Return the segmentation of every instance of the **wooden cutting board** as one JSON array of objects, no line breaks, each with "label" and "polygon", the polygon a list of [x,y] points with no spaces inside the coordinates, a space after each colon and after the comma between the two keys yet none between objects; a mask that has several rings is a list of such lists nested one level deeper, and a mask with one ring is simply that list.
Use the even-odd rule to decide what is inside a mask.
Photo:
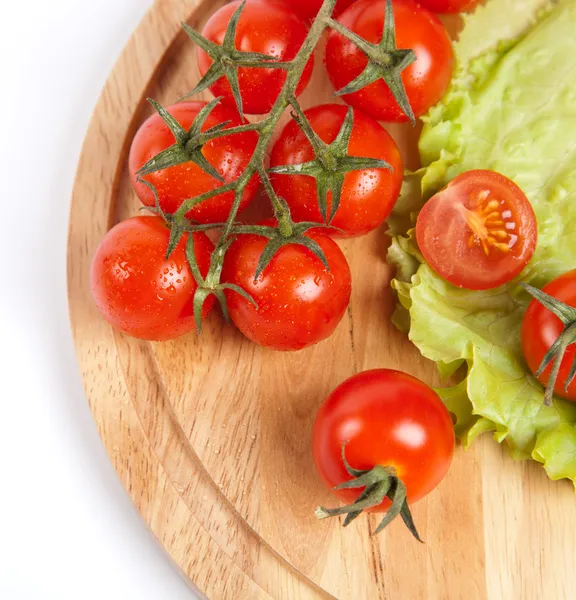
[{"label": "wooden cutting board", "polygon": [[[335,519],[317,523],[312,510],[319,504],[333,505],[335,501],[324,489],[314,471],[310,447],[312,422],[323,397],[346,377],[366,368],[387,367],[406,370],[432,384],[440,384],[434,368],[390,323],[393,301],[389,288],[390,271],[384,260],[387,240],[383,232],[341,244],[352,267],[354,288],[350,310],[333,337],[312,349],[290,354],[275,353],[253,346],[214,312],[200,339],[193,334],[171,343],[155,344],[134,340],[114,331],[99,317],[88,290],[89,264],[95,248],[112,224],[136,212],[140,205],[130,187],[126,165],[129,146],[135,130],[150,112],[144,97],[151,96],[168,105],[190,89],[198,79],[194,48],[179,27],[182,20],[198,28],[223,1],[158,0],[135,32],[110,77],[97,106],[82,152],[72,201],[68,253],[69,303],[78,359],[91,409],[109,456],[145,522],[187,579],[212,600],[226,599],[457,600],[558,600],[576,598],[576,505],[573,487],[565,482],[552,483],[535,463],[515,463],[487,436],[466,453],[458,448],[453,468],[438,490],[414,507],[414,516],[426,544],[419,545],[398,522],[377,538],[370,535],[375,526],[374,517],[360,518],[344,531]],[[304,96],[306,106],[330,100],[330,89],[318,57],[314,79]],[[414,166],[417,132],[399,126],[391,131],[401,146],[409,166]]]}]

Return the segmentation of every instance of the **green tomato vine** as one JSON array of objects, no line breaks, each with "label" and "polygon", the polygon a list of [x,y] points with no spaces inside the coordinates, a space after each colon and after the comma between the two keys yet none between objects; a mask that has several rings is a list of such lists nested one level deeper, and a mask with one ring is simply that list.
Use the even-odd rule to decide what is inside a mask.
[{"label": "green tomato vine", "polygon": [[[149,100],[175,137],[175,143],[145,164],[138,173],[139,180],[150,188],[156,199],[155,211],[167,220],[171,230],[167,254],[168,258],[186,233],[189,233],[186,249],[187,259],[198,287],[194,299],[194,311],[197,327],[201,331],[203,305],[208,296],[215,295],[221,305],[224,316],[228,317],[224,290],[231,290],[254,302],[244,289],[220,281],[225,255],[237,235],[247,233],[262,235],[269,240],[260,259],[255,275],[257,280],[279,249],[288,244],[299,244],[309,248],[328,269],[326,258],[318,244],[304,234],[309,230],[321,226],[315,222],[293,223],[287,203],[274,192],[269,173],[278,173],[310,176],[316,179],[320,211],[325,221],[325,226],[329,226],[338,209],[345,175],[350,171],[379,168],[393,169],[385,160],[348,156],[348,148],[353,126],[353,110],[349,110],[340,132],[333,144],[325,144],[314,131],[296,97],[296,89],[306,66],[324,32],[329,28],[338,31],[358,47],[368,58],[367,68],[359,76],[335,95],[352,93],[379,79],[386,82],[403,110],[413,123],[414,117],[400,76],[402,71],[417,58],[413,50],[396,48],[394,19],[391,0],[387,0],[382,41],[373,45],[346,28],[331,17],[337,0],[325,0],[296,56],[290,62],[281,62],[270,56],[237,50],[235,44],[237,26],[246,2],[244,0],[231,17],[222,46],[208,40],[190,26],[182,24],[189,38],[212,58],[213,64],[193,90],[182,99],[202,92],[222,77],[228,80],[239,112],[245,124],[227,129],[228,121],[202,132],[202,128],[208,117],[221,98],[215,98],[201,110],[188,132],[157,101]],[[224,185],[184,202],[173,215],[162,212],[156,190],[144,177],[154,172],[186,162],[193,162]],[[238,75],[239,67],[281,69],[287,73],[284,86],[270,112],[259,123],[247,123],[244,117]],[[249,131],[257,131],[258,141],[251,159],[239,178],[225,185],[220,175],[207,160],[202,151],[205,144],[217,138],[236,135]],[[290,107],[294,118],[314,149],[315,159],[302,165],[280,166],[269,170],[265,169],[265,156],[274,132],[284,112]],[[270,201],[278,223],[277,227],[250,226],[237,224],[236,219],[244,190],[254,176],[258,176]],[[226,222],[202,225],[190,221],[186,215],[195,206],[220,194],[234,191],[234,201]],[[212,256],[211,263],[207,276],[203,278],[195,258],[193,232],[220,229],[221,235]],[[332,194],[331,212],[327,214],[327,192]]]}]

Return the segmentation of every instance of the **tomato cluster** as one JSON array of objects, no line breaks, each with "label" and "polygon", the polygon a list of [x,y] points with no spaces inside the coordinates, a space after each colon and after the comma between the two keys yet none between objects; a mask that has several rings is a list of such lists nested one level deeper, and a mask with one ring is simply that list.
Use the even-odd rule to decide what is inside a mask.
[{"label": "tomato cluster", "polygon": [[[184,24],[185,32],[198,44],[198,63],[201,79],[191,94],[209,89],[216,98],[211,102],[183,101],[165,108],[151,100],[156,112],[140,126],[133,140],[128,161],[133,187],[142,204],[156,214],[124,220],[107,233],[94,255],[90,277],[93,297],[103,317],[119,330],[139,338],[156,341],[170,340],[197,329],[217,301],[241,332],[255,343],[276,350],[301,350],[330,336],[345,315],[351,296],[352,274],[336,238],[361,236],[381,226],[392,211],[403,181],[403,162],[398,147],[379,121],[414,122],[443,97],[453,73],[453,50],[447,33],[435,15],[412,0],[235,0],[215,11],[200,34]],[[407,504],[429,493],[445,475],[452,457],[454,437],[449,414],[435,393],[422,383],[400,372],[376,371],[358,375],[335,391],[320,411],[314,433],[314,455],[319,472],[327,485],[343,484],[342,499],[354,501],[348,479],[376,481],[352,508],[321,510],[321,516],[347,513],[347,523],[364,508],[389,511],[384,523],[398,513],[418,538]],[[446,249],[434,232],[435,221],[455,211],[475,211],[466,201],[447,203],[437,200],[429,203],[417,228],[418,241],[431,266],[444,274]],[[335,92],[347,104],[330,103],[303,110],[296,99],[307,88],[314,66],[314,49],[324,29],[329,29],[324,64]],[[274,219],[253,224],[237,217],[255,198],[261,185],[273,206]],[[526,264],[533,246],[519,242],[509,257],[512,267],[491,269],[499,281]],[[502,206],[523,227],[531,224],[530,209],[512,202]],[[450,11],[472,3],[429,1],[430,9]],[[473,184],[450,187],[444,196],[472,194]],[[290,107],[294,119],[273,135],[283,113]],[[246,122],[245,114],[267,115],[260,124]],[[458,285],[466,275],[458,272],[445,277]],[[500,190],[512,190],[505,182],[494,179]],[[476,288],[487,283],[477,277]]]},{"label": "tomato cluster", "polygon": [[[110,231],[94,256],[91,284],[96,303],[106,319],[126,333],[149,340],[171,339],[193,330],[198,290],[213,287],[214,295],[205,294],[201,314],[205,316],[217,298],[225,301],[225,311],[245,335],[261,345],[280,350],[297,350],[323,340],[333,332],[345,312],[352,291],[349,265],[333,237],[363,235],[379,227],[390,213],[398,197],[403,177],[402,157],[394,141],[376,119],[406,121],[398,100],[382,79],[343,97],[353,108],[334,103],[310,108],[285,127],[270,150],[270,175],[254,168],[238,194],[235,187],[261,150],[259,146],[261,131],[244,126],[244,114],[271,114],[288,78],[288,66],[306,42],[309,26],[323,4],[321,0],[291,3],[284,0],[235,0],[215,11],[200,35],[186,26],[186,31],[199,46],[198,65],[202,78],[195,91],[208,88],[218,100],[212,102],[184,101],[158,110],[142,124],[135,136],[129,153],[129,170],[135,192],[143,204],[160,214],[155,217],[130,219]],[[325,64],[336,91],[354,81],[369,61],[345,35],[362,37],[393,62],[402,56],[412,56],[399,84],[418,117],[444,93],[452,72],[452,53],[449,38],[436,17],[410,0],[394,0],[393,11],[387,13],[385,0],[337,0],[333,17],[351,33],[343,32],[334,24],[327,43]],[[282,208],[285,243],[278,243],[261,273],[260,260],[270,246],[269,226],[226,234],[231,238],[217,263],[211,241],[197,226],[214,231],[216,241],[224,221],[244,209],[253,201],[262,182],[273,203],[277,219]],[[295,98],[303,92],[311,78],[315,54],[309,52],[291,92]],[[386,27],[395,29],[397,45],[384,46]],[[184,202],[187,232],[179,232]],[[327,225],[331,228],[298,227],[302,223]]]}]

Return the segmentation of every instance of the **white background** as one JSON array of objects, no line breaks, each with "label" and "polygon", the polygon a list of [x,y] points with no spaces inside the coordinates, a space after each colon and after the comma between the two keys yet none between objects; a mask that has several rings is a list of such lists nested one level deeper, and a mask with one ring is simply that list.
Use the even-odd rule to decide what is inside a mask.
[{"label": "white background", "polygon": [[133,29],[151,4],[151,0],[28,0],[24,2],[0,1],[0,202],[3,217],[0,236],[0,594],[1,600],[192,600],[195,596],[144,526],[115,475],[97,435],[76,368],[68,321],[65,274],[67,220],[74,172],[85,131],[102,86]]}]

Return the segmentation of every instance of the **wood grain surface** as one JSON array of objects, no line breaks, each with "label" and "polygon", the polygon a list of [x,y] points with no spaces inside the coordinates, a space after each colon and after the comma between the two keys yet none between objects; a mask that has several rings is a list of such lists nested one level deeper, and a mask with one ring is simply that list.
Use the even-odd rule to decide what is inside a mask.
[{"label": "wood grain surface", "polygon": [[[383,231],[341,244],[353,271],[353,296],[349,312],[332,338],[300,353],[277,354],[252,345],[214,312],[199,339],[194,333],[172,343],[154,344],[132,339],[114,331],[98,314],[89,294],[89,265],[95,248],[111,225],[140,208],[127,174],[127,152],[134,132],[150,111],[145,99],[149,95],[168,105],[184,94],[198,79],[194,48],[180,29],[181,20],[198,27],[223,1],[158,0],[135,32],[110,77],[97,106],[81,155],[72,202],[69,237],[68,270],[70,312],[78,359],[89,403],[101,436],[121,480],[150,529],[193,586],[212,600],[290,599],[395,600],[559,600],[576,598],[576,504],[572,487],[565,482],[551,483],[537,464],[512,462],[490,438],[480,440],[467,452],[458,449],[452,470],[436,492],[413,507],[425,545],[417,544],[399,523],[374,538],[375,517],[360,518],[344,531],[335,519],[317,522],[312,511],[317,504],[333,505],[335,501],[323,488],[313,468],[310,447],[313,418],[324,396],[346,377],[366,368],[387,367],[405,370],[432,384],[441,383],[433,368],[390,323],[393,300],[388,286],[391,273],[384,260],[387,241]],[[330,90],[318,56],[313,82],[302,98],[306,106],[330,100]],[[415,131],[400,126],[391,129],[410,166],[415,166]]]}]

